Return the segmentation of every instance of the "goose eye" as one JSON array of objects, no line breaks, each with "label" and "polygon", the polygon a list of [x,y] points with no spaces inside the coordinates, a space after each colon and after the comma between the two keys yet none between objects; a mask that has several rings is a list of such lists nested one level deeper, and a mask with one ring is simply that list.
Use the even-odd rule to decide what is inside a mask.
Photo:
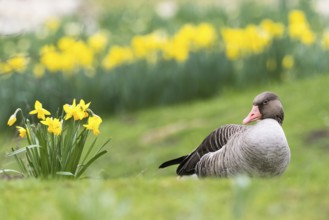
[{"label": "goose eye", "polygon": [[262,104],[265,105],[268,103],[268,100],[265,100],[265,102],[264,100]]}]

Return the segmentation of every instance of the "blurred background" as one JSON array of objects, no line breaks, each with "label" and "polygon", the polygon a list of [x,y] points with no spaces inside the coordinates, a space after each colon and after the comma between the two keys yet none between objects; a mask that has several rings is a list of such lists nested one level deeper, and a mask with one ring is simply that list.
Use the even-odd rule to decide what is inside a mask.
[{"label": "blurred background", "polygon": [[[301,99],[313,91],[315,97],[319,87],[327,78],[318,79],[312,88],[308,88],[307,80],[328,74],[329,64],[329,3],[323,0],[268,1],[244,0],[208,0],[196,2],[181,0],[156,1],[102,0],[91,1],[73,0],[13,0],[0,2],[0,127],[4,144],[3,152],[9,151],[14,129],[6,127],[6,123],[11,114],[20,106],[27,114],[37,99],[47,109],[55,113],[64,103],[71,103],[73,98],[91,101],[91,108],[104,118],[103,135],[113,137],[113,151],[106,162],[105,176],[139,175],[149,168],[156,169],[158,163],[173,156],[188,152],[198,145],[204,136],[222,123],[239,123],[249,109],[251,101],[260,90],[276,89],[289,96],[288,100],[302,100],[300,104],[287,110],[293,112],[297,107],[301,110],[309,105]],[[311,124],[317,127],[327,126],[328,105],[321,108],[321,124]],[[128,168],[112,168],[129,161],[138,165]],[[297,126],[301,136],[304,127],[294,122],[291,127]],[[320,130],[320,136],[327,137],[327,131]],[[290,89],[302,84],[306,83],[303,87],[296,90]],[[325,94],[321,93],[324,100],[317,99],[319,103],[325,102]],[[235,113],[231,111],[241,108],[246,110]],[[237,103],[233,109],[229,102]],[[172,170],[164,175],[172,175]],[[152,146],[166,146],[161,148]]]},{"label": "blurred background", "polygon": [[17,106],[26,107],[38,99],[52,110],[56,110],[63,102],[82,97],[93,102],[95,110],[108,113],[136,110],[152,106],[160,106],[210,97],[220,93],[225,88],[241,89],[256,84],[272,82],[284,82],[311,75],[325,73],[328,68],[329,33],[327,29],[328,3],[324,1],[268,1],[264,3],[260,1],[205,1],[191,4],[187,1],[139,1],[138,3],[129,1],[80,1],[76,0],[62,1],[16,0],[12,1],[1,1],[0,22],[0,91],[1,109],[0,121],[4,121]]}]

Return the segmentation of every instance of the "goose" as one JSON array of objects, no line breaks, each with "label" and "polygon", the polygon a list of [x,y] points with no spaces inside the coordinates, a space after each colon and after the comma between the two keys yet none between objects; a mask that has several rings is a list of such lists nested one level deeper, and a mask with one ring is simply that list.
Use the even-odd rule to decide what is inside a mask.
[{"label": "goose", "polygon": [[[192,153],[165,162],[158,167],[163,168],[173,165],[178,165],[176,172],[178,176],[196,175],[199,177],[230,177],[238,175],[242,175],[262,177],[271,177],[281,175],[286,169],[290,161],[290,149],[282,127],[284,116],[284,112],[282,104],[278,96],[272,92],[263,92],[254,98],[251,111],[243,121],[243,125],[235,124],[230,124],[222,126],[210,133]],[[252,122],[257,122],[252,125],[246,125]]]}]

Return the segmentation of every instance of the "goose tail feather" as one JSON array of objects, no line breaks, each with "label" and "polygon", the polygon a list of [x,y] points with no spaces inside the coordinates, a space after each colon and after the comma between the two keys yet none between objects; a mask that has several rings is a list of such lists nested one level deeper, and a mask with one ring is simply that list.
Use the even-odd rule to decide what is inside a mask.
[{"label": "goose tail feather", "polygon": [[186,155],[182,156],[178,158],[173,159],[165,162],[160,165],[159,168],[163,168],[173,165],[180,164],[183,160],[184,162],[185,158],[189,155]]}]

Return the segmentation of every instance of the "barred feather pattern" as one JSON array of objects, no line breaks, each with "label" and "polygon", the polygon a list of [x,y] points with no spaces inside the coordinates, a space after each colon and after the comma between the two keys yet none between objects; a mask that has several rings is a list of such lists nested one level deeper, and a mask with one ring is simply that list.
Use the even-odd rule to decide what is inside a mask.
[{"label": "barred feather pattern", "polygon": [[224,177],[233,176],[239,174],[246,174],[250,176],[276,176],[282,174],[287,167],[290,161],[290,150],[281,126],[274,120],[270,119],[265,119],[253,126],[247,126],[239,132],[235,132],[221,149],[205,154],[196,165],[196,174],[201,177],[209,176]]},{"label": "barred feather pattern", "polygon": [[195,168],[200,159],[206,154],[210,152],[214,152],[217,151],[223,147],[227,142],[235,133],[239,133],[247,128],[247,126],[241,125],[232,124],[228,124],[221,127],[217,129],[208,135],[198,147],[189,155],[187,157],[178,167],[176,171],[178,175],[190,175],[194,173],[195,173]]},{"label": "barred feather pattern", "polygon": [[205,139],[200,145],[197,149],[197,150],[201,155],[202,156],[207,153],[216,151],[222,148],[227,142],[231,137],[234,134],[246,129],[248,127],[247,126],[232,124],[228,124],[230,125],[226,125],[219,128],[214,131],[209,135]]}]

